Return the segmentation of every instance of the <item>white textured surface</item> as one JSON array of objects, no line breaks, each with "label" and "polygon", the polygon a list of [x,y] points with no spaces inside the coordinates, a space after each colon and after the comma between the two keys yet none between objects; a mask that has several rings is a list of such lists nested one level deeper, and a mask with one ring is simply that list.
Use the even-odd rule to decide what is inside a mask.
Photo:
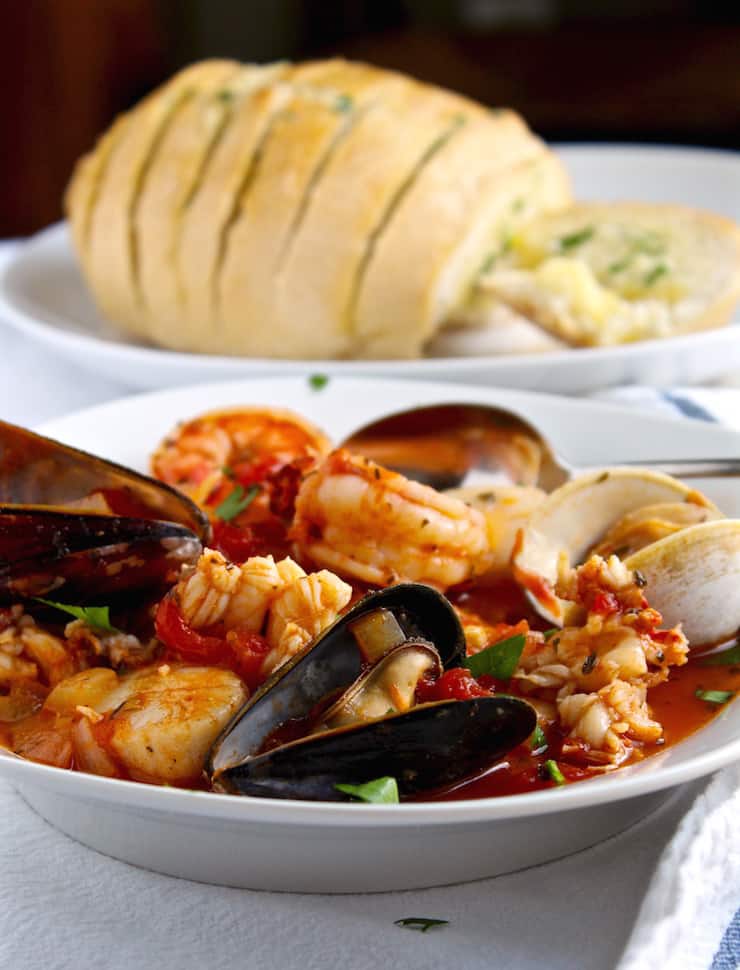
[{"label": "white textured surface", "polygon": [[724,931],[740,904],[740,843],[737,838],[737,821],[740,816],[740,766],[734,766],[715,777],[683,820],[660,861],[624,956],[618,970],[653,970],[664,967],[679,967],[683,970],[705,970],[709,965]]},{"label": "white textured surface", "polygon": [[[610,970],[637,970],[667,967],[706,970],[740,894],[740,855],[732,827],[740,808],[740,768],[727,770],[694,802],[702,786],[689,786],[639,826],[595,848],[553,864],[481,883],[416,892],[344,897],[273,895],[199,885],[137,870],[79,846],[41,821],[4,782],[0,782],[0,969],[63,970],[90,966],[100,970],[158,967],[178,970],[250,968],[371,970],[379,966],[414,968],[487,967]],[[30,425],[79,407],[117,397],[135,384],[123,374],[116,384],[59,361],[4,329],[0,365],[0,415]],[[701,404],[720,409],[723,419],[740,428],[740,396],[726,391],[720,397],[701,391]],[[451,925],[424,935],[395,927],[393,921],[410,915],[448,919]],[[651,397],[633,393],[639,407],[651,406]],[[620,954],[634,926],[629,947],[621,963]]]},{"label": "white textured surface", "polygon": [[[185,970],[376,970],[380,967],[406,970],[492,969],[613,970],[663,846],[698,790],[695,785],[678,794],[646,821],[618,837],[562,861],[493,880],[439,889],[377,895],[337,896],[270,894],[200,885],[136,869],[100,855],[69,840],[34,815],[16,794],[0,781],[0,966],[5,970],[126,970],[133,967]],[[449,926],[425,934],[397,928],[394,921],[411,915],[447,919]]]}]

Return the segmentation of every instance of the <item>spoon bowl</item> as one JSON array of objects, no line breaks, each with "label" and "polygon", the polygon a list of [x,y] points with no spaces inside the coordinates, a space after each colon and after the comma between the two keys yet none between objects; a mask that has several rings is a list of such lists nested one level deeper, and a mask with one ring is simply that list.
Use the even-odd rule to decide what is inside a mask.
[{"label": "spoon bowl", "polygon": [[[576,468],[558,454],[535,426],[517,414],[502,407],[451,402],[409,409],[389,415],[363,426],[342,442],[342,446],[361,454],[414,480],[442,490],[464,486],[524,485],[538,487],[550,492],[564,484],[577,474],[594,469],[590,467]],[[740,459],[728,458],[672,461],[620,461],[616,455],[613,465],[648,468],[681,478],[731,477],[740,474]]]}]

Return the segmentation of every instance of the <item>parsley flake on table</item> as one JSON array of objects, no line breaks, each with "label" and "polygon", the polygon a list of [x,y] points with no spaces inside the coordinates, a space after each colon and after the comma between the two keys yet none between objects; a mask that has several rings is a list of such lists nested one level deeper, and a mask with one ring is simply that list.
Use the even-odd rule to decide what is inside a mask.
[{"label": "parsley flake on table", "polygon": [[435,927],[440,927],[445,925],[449,925],[449,921],[441,919],[420,917],[409,917],[394,921],[394,925],[404,928],[419,931],[425,933]]},{"label": "parsley flake on table", "polygon": [[78,606],[61,603],[42,598],[36,596],[35,600],[47,606],[57,609],[85,622],[88,626],[99,631],[116,633],[120,632],[110,623],[109,606]]},{"label": "parsley flake on table", "polygon": [[500,680],[508,680],[513,675],[525,645],[526,639],[522,633],[498,642],[465,659],[463,665],[476,677],[488,675]]},{"label": "parsley flake on table", "polygon": [[252,485],[246,492],[242,485],[237,485],[234,489],[218,506],[214,511],[214,515],[222,521],[228,522],[234,519],[246,509],[260,492],[260,485]]},{"label": "parsley flake on table", "polygon": [[399,803],[398,787],[395,777],[385,776],[362,784],[337,784],[333,786],[339,791],[349,795],[363,802],[381,804]]}]

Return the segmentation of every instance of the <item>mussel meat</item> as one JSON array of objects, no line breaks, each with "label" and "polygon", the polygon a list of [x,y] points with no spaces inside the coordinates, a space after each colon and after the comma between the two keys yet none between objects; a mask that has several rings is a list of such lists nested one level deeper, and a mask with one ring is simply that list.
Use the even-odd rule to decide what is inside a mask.
[{"label": "mussel meat", "polygon": [[182,564],[194,562],[210,532],[208,520],[192,502],[171,488],[135,472],[5,422],[0,422],[0,602],[8,602],[23,596],[44,596],[62,589],[64,599],[88,601],[134,589],[163,587],[174,581]]},{"label": "mussel meat", "polygon": [[536,726],[536,714],[530,704],[513,697],[489,697],[414,705],[416,687],[425,675],[439,676],[444,668],[455,666],[464,654],[464,638],[457,616],[445,597],[429,587],[416,584],[402,584],[366,596],[276,674],[245,704],[211,750],[208,770],[215,787],[235,794],[340,801],[349,798],[335,787],[339,783],[360,784],[388,774],[396,778],[402,798],[449,785],[483,770],[529,736]]}]

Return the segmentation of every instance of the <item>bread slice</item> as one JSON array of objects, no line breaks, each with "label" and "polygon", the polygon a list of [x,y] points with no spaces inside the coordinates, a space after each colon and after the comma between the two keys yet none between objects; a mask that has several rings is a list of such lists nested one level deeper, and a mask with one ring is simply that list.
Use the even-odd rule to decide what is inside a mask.
[{"label": "bread slice", "polygon": [[377,242],[358,293],[353,322],[355,349],[359,356],[370,358],[415,357],[464,299],[482,264],[518,224],[537,212],[561,208],[571,201],[569,182],[560,162],[512,111],[501,111],[472,119],[425,169]]},{"label": "bread slice", "polygon": [[[276,306],[273,329],[281,338],[262,350],[270,355],[309,359],[342,357],[354,352],[349,316],[357,277],[376,232],[382,228],[426,164],[460,129],[463,105],[470,114],[482,111],[477,105],[436,89],[400,78],[362,116],[333,153],[311,197],[303,219],[294,236],[276,280],[272,281]],[[243,329],[240,353],[252,353],[251,320]]]},{"label": "bread slice", "polygon": [[146,171],[159,140],[179,109],[202,87],[222,84],[238,66],[237,62],[213,60],[200,63],[180,73],[163,89],[136,110],[134,118],[111,152],[107,166],[101,177],[98,199],[91,218],[88,264],[97,298],[106,315],[135,334],[145,335],[145,326],[137,299],[134,274],[133,215]]},{"label": "bread slice", "polygon": [[478,282],[482,289],[569,344],[592,346],[615,344],[674,335],[720,326],[727,323],[740,296],[740,228],[720,216],[676,205],[633,203],[578,203],[561,212],[534,219],[511,237],[510,244]]},{"label": "bread slice", "polygon": [[166,342],[169,330],[179,317],[181,300],[176,265],[176,249],[182,220],[190,202],[196,194],[211,156],[230,123],[235,105],[252,91],[268,82],[275,72],[268,67],[246,66],[233,72],[221,83],[202,89],[184,104],[164,133],[148,168],[134,213],[135,280],[149,336],[156,342]]},{"label": "bread slice", "polygon": [[361,64],[339,62],[310,87],[303,85],[298,89],[275,122],[261,152],[258,168],[250,185],[240,200],[239,213],[229,232],[218,282],[219,324],[223,344],[229,347],[248,345],[253,356],[270,356],[281,344],[290,352],[296,317],[283,321],[277,316],[272,283],[334,152],[349,135],[365,111],[397,81],[397,75]]},{"label": "bread slice", "polygon": [[131,120],[131,113],[117,117],[111,128],[102,135],[92,151],[82,157],[76,165],[64,197],[64,210],[68,217],[74,246],[83,267],[87,269],[89,258],[89,240],[92,214],[98,199],[101,178],[106,168],[111,155],[124,134]]},{"label": "bread slice", "polygon": [[218,282],[229,233],[240,213],[240,205],[250,192],[262,152],[269,139],[273,127],[286,112],[297,89],[317,83],[325,76],[333,72],[340,61],[324,61],[284,67],[266,85],[242,100],[234,109],[231,120],[210,160],[181,224],[176,256],[177,272],[182,300],[177,317],[171,318],[167,334],[162,337],[164,343],[174,348],[226,354],[239,352],[226,342],[219,324],[218,303]]}]

